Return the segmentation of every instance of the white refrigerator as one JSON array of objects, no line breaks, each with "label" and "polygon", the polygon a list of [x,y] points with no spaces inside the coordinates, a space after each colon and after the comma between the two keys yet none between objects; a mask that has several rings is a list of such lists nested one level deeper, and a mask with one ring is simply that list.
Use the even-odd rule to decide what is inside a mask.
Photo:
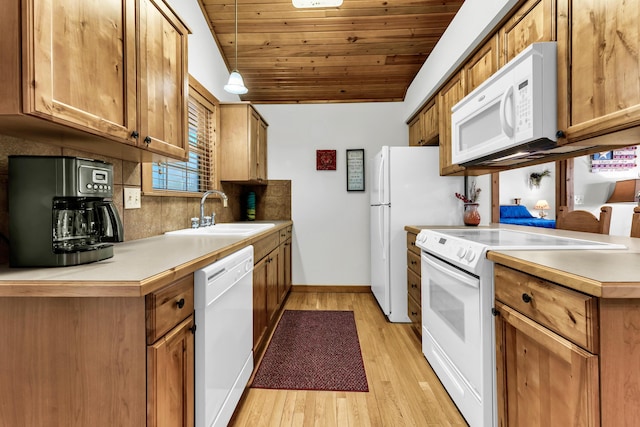
[{"label": "white refrigerator", "polygon": [[439,147],[400,147],[384,146],[380,152],[370,161],[369,170],[371,176],[370,205],[371,249],[371,289],[382,310],[390,322],[411,322],[408,316],[407,267],[406,225],[462,225],[463,202],[455,197],[455,192],[464,193],[464,177],[440,177],[439,172]]}]

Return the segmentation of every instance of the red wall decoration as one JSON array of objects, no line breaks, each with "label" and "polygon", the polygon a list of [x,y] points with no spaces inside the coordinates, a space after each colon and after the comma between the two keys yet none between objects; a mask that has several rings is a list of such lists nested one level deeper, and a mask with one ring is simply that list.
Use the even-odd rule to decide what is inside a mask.
[{"label": "red wall decoration", "polygon": [[316,150],[316,170],[336,170],[336,150]]}]

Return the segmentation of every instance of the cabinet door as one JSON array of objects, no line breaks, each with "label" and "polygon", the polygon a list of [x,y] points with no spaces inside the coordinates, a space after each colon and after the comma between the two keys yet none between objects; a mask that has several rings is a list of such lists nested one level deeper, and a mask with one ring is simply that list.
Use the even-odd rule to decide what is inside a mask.
[{"label": "cabinet door", "polygon": [[258,140],[256,154],[256,177],[258,181],[262,181],[267,179],[267,126],[264,121],[260,120],[259,123],[259,127]]},{"label": "cabinet door", "polygon": [[32,84],[26,85],[23,109],[25,113],[42,117],[99,135],[112,137],[135,144],[131,134],[136,128],[136,64],[135,17],[134,2],[125,0],[106,0],[99,2],[88,2],[84,0],[28,0],[23,10],[31,12],[23,14],[26,45],[23,50],[23,80]]},{"label": "cabinet door", "polygon": [[420,112],[408,123],[409,139],[409,146],[418,146],[422,145],[423,138],[422,135],[423,130],[422,117],[422,112]]},{"label": "cabinet door", "polygon": [[422,129],[423,145],[439,145],[439,114],[438,107],[436,103],[436,99],[435,97],[429,101],[421,114]]},{"label": "cabinet door", "polygon": [[498,70],[498,45],[499,37],[496,35],[483,45],[481,49],[469,60],[466,63],[463,69],[465,82],[466,83],[465,94],[469,94],[471,92]]},{"label": "cabinet door", "polygon": [[464,97],[464,74],[459,72],[452,77],[442,90],[438,93],[438,106],[440,118],[439,136],[440,140],[439,150],[440,172],[441,175],[449,175],[464,172],[464,168],[457,165],[452,164],[451,159],[452,151],[451,108]]},{"label": "cabinet door", "polygon": [[573,0],[558,0],[558,9],[559,127],[564,130],[569,142],[581,140],[592,136],[605,134],[620,130],[611,143],[629,145],[637,144],[637,127],[640,120],[640,57],[638,53],[638,20],[640,16],[640,2],[634,1],[614,0],[595,2],[580,2]]},{"label": "cabinet door", "polygon": [[591,426],[599,426],[599,392],[598,357],[568,341],[507,306],[497,301],[495,305],[499,313],[496,323],[496,343],[498,418],[500,426],[566,426],[570,425]]},{"label": "cabinet door", "polygon": [[279,248],[275,248],[267,257],[267,321],[270,322],[272,318],[277,311],[278,305],[280,300],[279,295],[279,276],[278,272],[279,258]]},{"label": "cabinet door", "polygon": [[177,159],[186,159],[188,150],[187,141],[187,108],[188,96],[187,53],[187,30],[162,0],[140,0],[139,18],[140,50],[139,54],[140,128],[140,144],[146,144],[151,151]]},{"label": "cabinet door", "polygon": [[174,328],[154,344],[148,347],[148,363],[147,367],[148,383],[147,397],[148,401],[147,427],[194,427],[194,342],[193,327],[194,323],[192,315]]},{"label": "cabinet door", "polygon": [[505,24],[500,30],[500,38],[501,50],[500,65],[504,65],[533,42],[551,41],[555,40],[555,18],[556,14],[555,5],[555,0],[527,0],[520,8]]},{"label": "cabinet door", "polygon": [[254,351],[255,353],[267,328],[267,264],[268,256],[266,256],[256,264],[255,263],[253,274],[253,317]]},{"label": "cabinet door", "polygon": [[288,293],[291,289],[292,285],[292,240],[288,239],[284,244],[284,283],[285,285],[283,299]]}]

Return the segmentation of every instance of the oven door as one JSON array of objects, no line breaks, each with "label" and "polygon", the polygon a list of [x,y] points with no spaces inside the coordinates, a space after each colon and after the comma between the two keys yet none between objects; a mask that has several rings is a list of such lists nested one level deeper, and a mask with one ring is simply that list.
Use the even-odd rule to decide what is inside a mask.
[{"label": "oven door", "polygon": [[460,407],[456,394],[464,400],[469,398],[468,394],[474,394],[474,400],[482,401],[483,379],[483,360],[482,341],[480,279],[442,261],[423,251],[422,256],[422,300],[423,352],[445,386]]}]

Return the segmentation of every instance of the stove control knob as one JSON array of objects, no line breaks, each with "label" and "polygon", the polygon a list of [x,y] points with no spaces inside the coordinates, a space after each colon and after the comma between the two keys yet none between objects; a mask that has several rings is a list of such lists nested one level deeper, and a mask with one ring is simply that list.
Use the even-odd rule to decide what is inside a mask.
[{"label": "stove control knob", "polygon": [[476,257],[475,251],[469,250],[466,255],[465,259],[467,260],[465,261],[472,262]]},{"label": "stove control knob", "polygon": [[461,247],[459,248],[458,249],[457,254],[458,258],[463,259],[466,253],[467,252],[465,248]]}]

